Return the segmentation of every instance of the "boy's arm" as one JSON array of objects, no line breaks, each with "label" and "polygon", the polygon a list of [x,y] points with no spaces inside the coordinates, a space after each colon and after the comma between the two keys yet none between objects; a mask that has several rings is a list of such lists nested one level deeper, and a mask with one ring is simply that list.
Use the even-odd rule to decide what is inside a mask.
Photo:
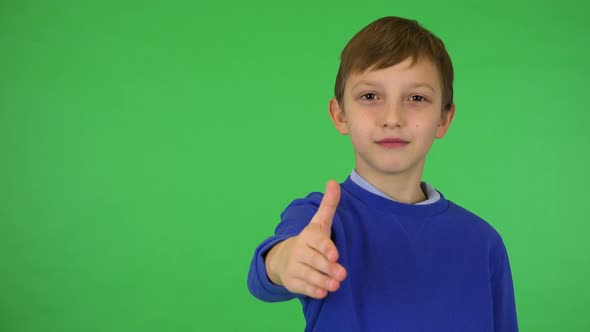
[{"label": "boy's arm", "polygon": [[316,212],[319,205],[313,203],[318,199],[313,199],[313,194],[303,199],[298,199],[292,202],[281,214],[281,221],[277,226],[275,230],[275,235],[268,238],[264,241],[256,248],[250,267],[248,275],[248,287],[253,296],[261,300],[267,302],[273,302],[286,301],[294,298],[298,295],[291,292],[284,286],[275,284],[269,279],[265,261],[268,253],[278,244],[285,240],[298,235],[306,226],[313,217]]},{"label": "boy's arm", "polygon": [[514,332],[518,331],[518,326],[512,276],[509,260],[506,248],[501,238],[499,238],[499,244],[496,248],[496,262],[492,272],[491,282],[492,286],[493,305],[494,315],[494,330],[504,332]]},{"label": "boy's arm", "polygon": [[340,196],[338,184],[334,181],[330,181],[327,186],[325,195],[310,195],[304,199],[293,201],[281,215],[281,221],[275,231],[275,235],[269,238],[257,247],[250,268],[248,276],[248,288],[254,296],[264,301],[273,302],[289,300],[297,296],[305,295],[317,298],[322,298],[326,296],[328,291],[335,291],[346,275],[344,268],[336,262],[338,255],[336,247],[330,238],[332,220]]},{"label": "boy's arm", "polygon": [[274,284],[269,278],[265,262],[268,252],[275,246],[288,238],[297,234],[277,234],[267,239],[256,248],[250,267],[248,275],[248,287],[251,293],[257,298],[266,302],[273,302],[286,301],[294,298],[297,294],[292,293],[285,287]]}]

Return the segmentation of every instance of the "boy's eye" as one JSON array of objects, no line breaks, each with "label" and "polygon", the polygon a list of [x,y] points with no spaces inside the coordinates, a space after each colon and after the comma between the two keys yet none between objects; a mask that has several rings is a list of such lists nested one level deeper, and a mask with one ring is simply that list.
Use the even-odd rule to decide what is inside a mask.
[{"label": "boy's eye", "polygon": [[376,94],[372,93],[367,93],[363,95],[362,94],[361,99],[366,100],[372,100],[376,99]]},{"label": "boy's eye", "polygon": [[425,101],[425,98],[422,96],[418,95],[414,95],[410,97],[411,101],[422,102],[420,101]]}]

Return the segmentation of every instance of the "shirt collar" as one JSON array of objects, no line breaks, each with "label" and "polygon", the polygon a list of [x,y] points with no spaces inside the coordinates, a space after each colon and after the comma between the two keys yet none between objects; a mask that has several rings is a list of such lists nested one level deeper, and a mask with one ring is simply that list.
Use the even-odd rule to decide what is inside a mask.
[{"label": "shirt collar", "polygon": [[[362,188],[374,194],[388,199],[394,201],[393,199],[378,189],[363,178],[353,169],[350,177],[353,182]],[[416,205],[422,205],[431,204],[437,202],[440,198],[440,193],[433,188],[432,186],[425,182],[421,182],[421,188],[426,194],[428,198],[424,201],[413,204]]]}]

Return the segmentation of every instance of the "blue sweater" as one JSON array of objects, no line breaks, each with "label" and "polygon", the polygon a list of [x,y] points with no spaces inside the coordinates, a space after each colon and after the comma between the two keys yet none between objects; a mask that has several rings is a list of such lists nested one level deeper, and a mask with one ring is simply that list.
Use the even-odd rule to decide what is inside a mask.
[{"label": "blue sweater", "polygon": [[264,261],[265,255],[275,244],[299,233],[309,222],[317,210],[323,195],[315,192],[302,199],[296,199],[284,210],[274,235],[260,244],[255,251],[248,277],[248,286],[252,294],[263,301],[273,302],[289,300],[296,297],[301,301],[306,321],[306,331],[485,331],[518,331],[517,320],[511,273],[507,252],[501,237],[492,226],[474,214],[448,200],[439,192],[440,198],[431,204],[421,205],[404,204],[380,196],[364,189],[348,177],[341,185],[341,198],[333,220],[332,238],[339,252],[339,262],[347,269],[347,277],[337,291],[320,300],[289,292],[286,288],[273,284],[267,277]]}]

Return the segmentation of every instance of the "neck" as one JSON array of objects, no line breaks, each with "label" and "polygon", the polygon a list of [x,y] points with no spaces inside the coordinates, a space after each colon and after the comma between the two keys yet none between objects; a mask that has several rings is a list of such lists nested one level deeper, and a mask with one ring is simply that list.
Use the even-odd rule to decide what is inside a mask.
[{"label": "neck", "polygon": [[358,174],[368,182],[392,199],[398,202],[408,204],[414,204],[426,200],[427,198],[421,187],[421,172],[412,176],[408,176],[408,174],[376,174],[372,172],[368,172],[358,167],[355,169]]}]

